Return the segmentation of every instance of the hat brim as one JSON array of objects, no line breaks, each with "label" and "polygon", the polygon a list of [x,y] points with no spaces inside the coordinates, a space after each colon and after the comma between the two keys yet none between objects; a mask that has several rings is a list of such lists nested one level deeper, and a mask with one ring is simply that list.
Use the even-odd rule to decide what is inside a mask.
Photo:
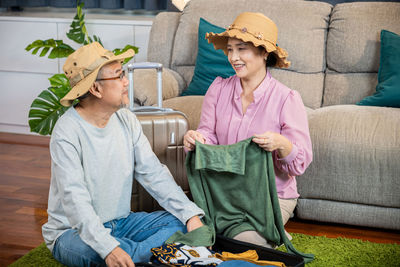
[{"label": "hat brim", "polygon": [[130,57],[133,57],[135,54],[134,50],[130,49],[125,52],[119,55],[110,57],[110,58],[98,66],[95,70],[80,81],[60,100],[61,105],[65,106],[66,107],[71,106],[74,100],[87,93],[92,85],[95,81],[99,72],[100,68],[109,63],[115,61],[123,60]]},{"label": "hat brim", "polygon": [[276,67],[283,68],[287,68],[290,66],[290,62],[286,59],[288,54],[284,49],[277,46],[269,42],[255,37],[250,34],[237,29],[230,29],[218,34],[211,32],[206,34],[206,38],[208,42],[213,44],[216,50],[222,49],[226,55],[228,54],[227,49],[227,43],[229,38],[236,38],[241,40],[245,42],[250,42],[256,47],[261,46],[265,48],[268,53],[275,53],[277,60]]}]

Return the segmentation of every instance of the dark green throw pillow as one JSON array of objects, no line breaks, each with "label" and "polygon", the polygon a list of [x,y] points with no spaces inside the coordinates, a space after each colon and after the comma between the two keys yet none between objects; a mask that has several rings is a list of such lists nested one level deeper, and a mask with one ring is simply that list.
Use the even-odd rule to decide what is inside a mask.
[{"label": "dark green throw pillow", "polygon": [[378,74],[378,84],[376,87],[376,91],[373,96],[369,96],[357,103],[358,105],[377,106],[396,107],[400,107],[400,36],[390,31],[382,30],[381,35],[380,64]]},{"label": "dark green throw pillow", "polygon": [[209,87],[216,77],[220,76],[226,78],[235,74],[235,72],[231,66],[226,56],[222,50],[215,50],[213,44],[209,43],[205,38],[207,32],[222,33],[225,29],[212,24],[201,18],[200,19],[198,33],[198,51],[194,73],[192,80],[186,90],[181,95],[205,95]]}]

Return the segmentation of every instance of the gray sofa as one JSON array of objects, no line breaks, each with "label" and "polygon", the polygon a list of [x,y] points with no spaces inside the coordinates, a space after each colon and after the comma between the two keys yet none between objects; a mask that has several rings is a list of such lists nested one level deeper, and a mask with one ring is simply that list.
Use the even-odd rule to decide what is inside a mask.
[{"label": "gray sofa", "polygon": [[[239,13],[245,11],[262,12],[276,23],[279,29],[278,44],[289,52],[290,69],[271,69],[272,76],[300,93],[307,110],[313,147],[314,159],[304,175],[297,177],[299,191],[301,195],[295,215],[302,219],[400,230],[400,109],[383,107],[359,106],[354,104],[375,91],[379,66],[380,30],[384,29],[400,34],[400,3],[366,2],[339,4],[335,6],[322,2],[293,0],[220,0],[192,0],[182,13],[174,12],[160,13],[155,19],[151,30],[148,52],[148,60],[162,63],[165,67],[164,106],[180,110],[187,115],[191,129],[196,129],[199,120],[203,96],[178,96],[190,83],[194,71],[197,52],[197,31],[200,16],[218,26],[227,27]],[[155,87],[146,73],[142,73],[140,82],[136,84],[136,98],[143,105],[155,104]],[[187,191],[187,182],[183,186]]]}]

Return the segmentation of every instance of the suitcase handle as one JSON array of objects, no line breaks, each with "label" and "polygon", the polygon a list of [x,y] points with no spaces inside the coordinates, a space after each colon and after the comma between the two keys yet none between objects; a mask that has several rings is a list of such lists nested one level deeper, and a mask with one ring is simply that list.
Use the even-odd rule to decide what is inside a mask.
[{"label": "suitcase handle", "polygon": [[[162,68],[163,68],[161,63],[151,62],[139,62],[137,63],[133,63],[128,65],[127,70],[128,68],[128,78],[130,82],[129,85],[129,92],[128,90],[130,104],[129,105],[130,110],[133,111],[140,111],[144,110],[149,111],[149,110],[154,111],[161,111],[159,112],[168,111],[172,109],[168,109],[162,108]],[[156,69],[157,71],[157,107],[142,107],[134,108],[134,90],[133,77],[133,73],[135,69]]]}]

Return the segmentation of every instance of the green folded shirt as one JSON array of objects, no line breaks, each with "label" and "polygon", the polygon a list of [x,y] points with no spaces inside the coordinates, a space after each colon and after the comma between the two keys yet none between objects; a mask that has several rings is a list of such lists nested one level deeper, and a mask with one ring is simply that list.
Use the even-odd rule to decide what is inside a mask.
[{"label": "green folded shirt", "polygon": [[[276,188],[272,154],[260,148],[256,143],[252,142],[252,137],[235,144],[229,145],[207,145],[196,142],[196,149],[187,153],[186,162],[187,174],[192,196],[196,204],[206,212],[203,221],[211,230],[204,230],[199,236],[192,232],[190,239],[204,238],[208,243],[203,245],[208,247],[210,239],[214,243],[216,233],[231,238],[244,231],[257,231],[267,240],[277,245],[284,244],[289,253],[300,255],[308,262],[313,259],[313,255],[300,253],[293,246],[286,236],[282,220]],[[184,242],[190,242],[185,238]],[[201,245],[200,241],[196,243]]]},{"label": "green folded shirt", "polygon": [[203,226],[198,228],[190,232],[184,234],[183,232],[179,231],[178,231],[168,239],[165,243],[169,244],[174,243],[180,243],[195,247],[203,246],[207,247],[212,246],[215,242],[215,232],[209,226],[205,225]]}]

